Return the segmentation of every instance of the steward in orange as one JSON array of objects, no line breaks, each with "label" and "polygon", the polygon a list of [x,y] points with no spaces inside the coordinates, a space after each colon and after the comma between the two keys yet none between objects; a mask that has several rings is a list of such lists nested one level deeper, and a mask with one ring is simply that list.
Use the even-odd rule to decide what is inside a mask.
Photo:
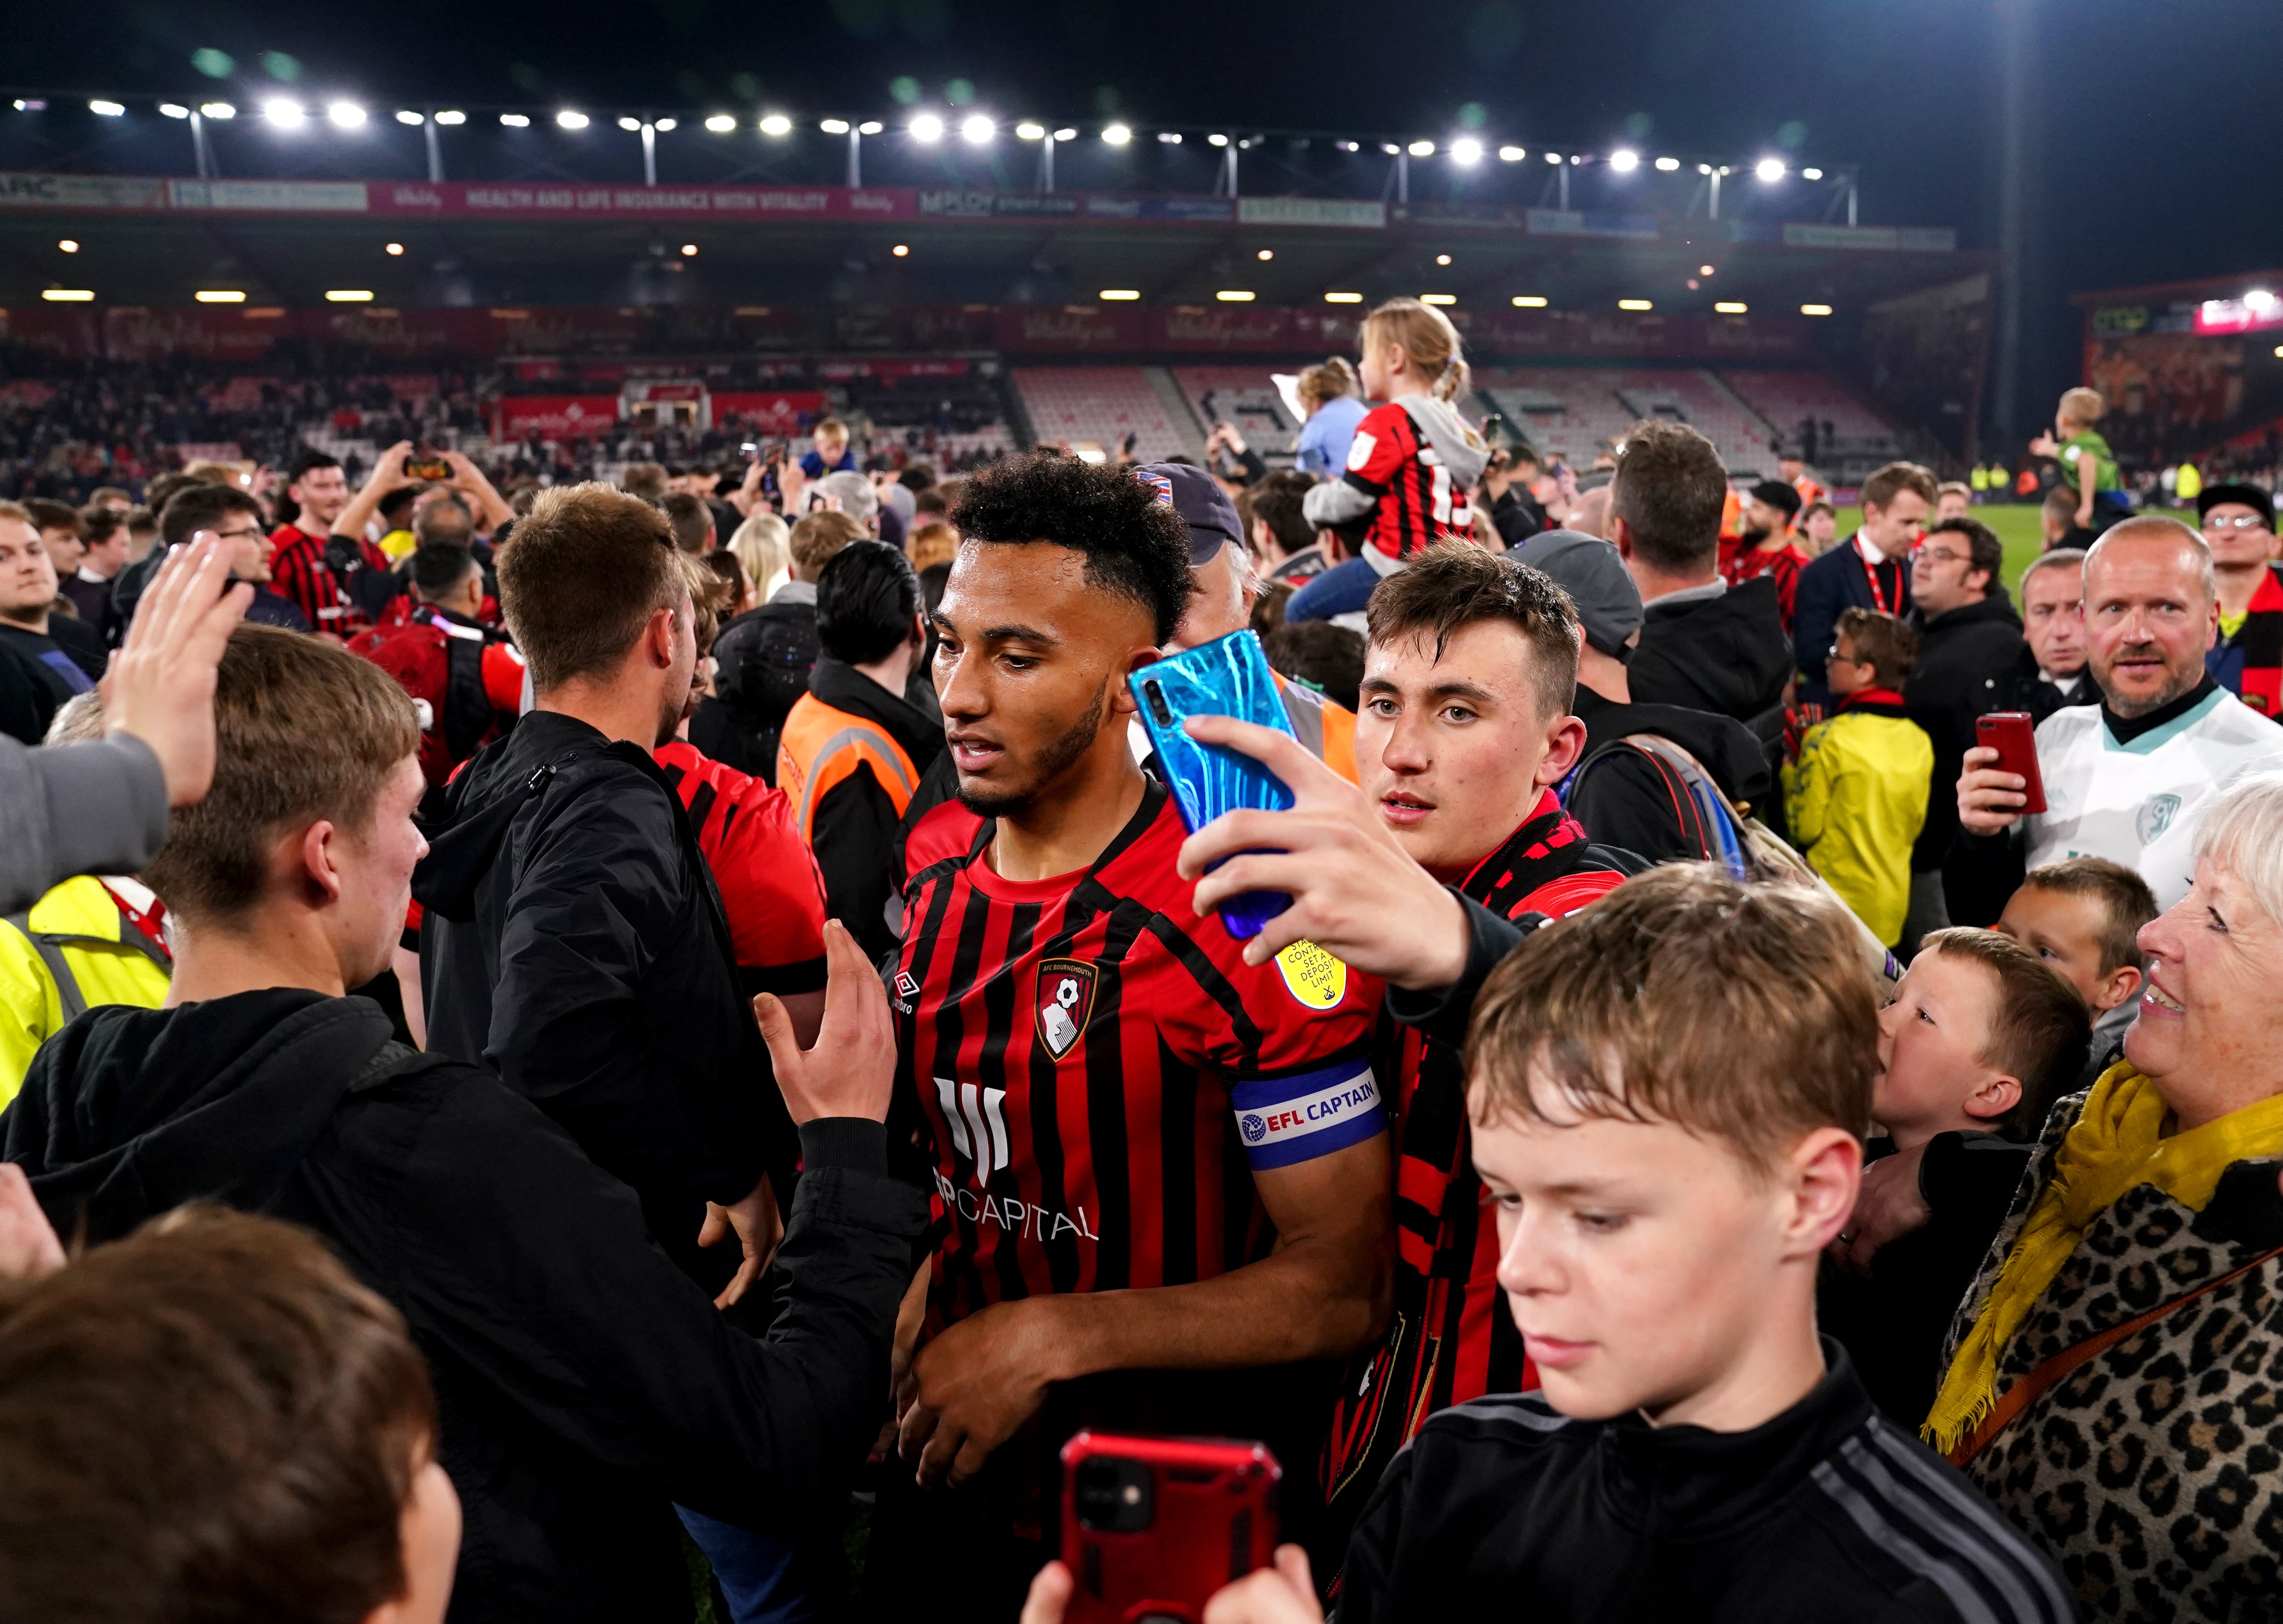
[{"label": "steward in orange", "polygon": [[828,913],[844,922],[875,962],[898,946],[899,933],[888,913],[897,896],[899,825],[923,773],[943,749],[943,722],[920,662],[926,646],[922,590],[916,574],[900,551],[881,542],[853,542],[825,565],[817,582],[817,633],[821,650],[806,693],[791,707],[780,737],[776,785],[791,800],[796,824],[824,878]]}]

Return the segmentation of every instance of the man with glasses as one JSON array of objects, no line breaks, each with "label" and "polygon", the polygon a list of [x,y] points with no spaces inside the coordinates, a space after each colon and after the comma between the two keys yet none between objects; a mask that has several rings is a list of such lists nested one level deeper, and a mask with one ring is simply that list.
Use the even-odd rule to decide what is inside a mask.
[{"label": "man with glasses", "polygon": [[2271,721],[2283,721],[2283,566],[2277,566],[2274,506],[2268,493],[2250,484],[2218,483],[2204,488],[2197,499],[2201,527],[2213,560],[2219,610],[2219,639],[2206,656],[2206,667],[2216,681]]},{"label": "man with glasses", "polygon": [[252,583],[255,595],[244,617],[249,621],[308,634],[312,624],[296,604],[271,589],[274,543],[263,528],[261,506],[248,492],[224,485],[197,485],[182,490],[168,503],[161,517],[161,555],[175,546],[190,543],[200,532],[210,534],[223,545],[232,581]]},{"label": "man with glasses", "polygon": [[1907,717],[1924,730],[1933,744],[1935,764],[1927,816],[1912,855],[1912,904],[1901,941],[1906,955],[1923,933],[1949,925],[1941,870],[1957,832],[1956,783],[1979,715],[2001,706],[2023,647],[2022,626],[2000,580],[2004,549],[1994,532],[1976,519],[1959,516],[1934,523],[1910,556],[1913,621],[1921,635],[1917,663],[1903,689]]}]

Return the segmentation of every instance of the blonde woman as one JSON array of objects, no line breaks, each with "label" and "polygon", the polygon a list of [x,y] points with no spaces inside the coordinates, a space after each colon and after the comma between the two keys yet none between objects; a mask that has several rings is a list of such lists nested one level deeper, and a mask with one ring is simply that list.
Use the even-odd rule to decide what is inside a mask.
[{"label": "blonde woman", "polygon": [[766,604],[790,577],[789,529],[784,520],[774,513],[763,511],[752,514],[741,524],[729,541],[729,550],[737,558],[752,586],[754,604]]}]

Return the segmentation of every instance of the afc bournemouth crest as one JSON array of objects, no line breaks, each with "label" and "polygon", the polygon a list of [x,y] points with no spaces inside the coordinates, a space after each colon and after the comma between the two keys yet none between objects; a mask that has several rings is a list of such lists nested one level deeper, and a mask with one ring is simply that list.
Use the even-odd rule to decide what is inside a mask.
[{"label": "afc bournemouth crest", "polygon": [[1077,1043],[1086,1027],[1092,1010],[1097,979],[1096,966],[1088,962],[1066,958],[1050,958],[1040,962],[1036,996],[1037,1029],[1040,1041],[1056,1061],[1064,1058]]}]

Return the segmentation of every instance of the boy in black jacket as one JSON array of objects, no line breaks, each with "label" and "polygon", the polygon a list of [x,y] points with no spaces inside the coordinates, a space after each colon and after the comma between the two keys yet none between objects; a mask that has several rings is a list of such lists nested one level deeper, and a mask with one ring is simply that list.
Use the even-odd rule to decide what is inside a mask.
[{"label": "boy in black jacket", "polygon": [[[1855,1203],[1876,1047],[1875,1000],[1838,905],[1802,889],[1739,885],[1708,865],[1672,865],[1632,881],[1592,908],[1536,931],[1491,974],[1475,1002],[1469,1053],[1475,1161],[1497,1207],[1502,1284],[1543,1390],[1471,1401],[1432,1417],[1391,1469],[1356,1533],[1334,1594],[1342,1624],[1412,1620],[2061,1620],[2076,1612],[2053,1566],[1918,1441],[1876,1414],[1843,1352],[1816,1336],[1813,1297],[1819,1257]],[[1320,1619],[1304,1561],[1290,1551],[1214,1599],[1212,1624],[1274,1624]],[[1071,1579],[1057,1567],[1036,1586],[1025,1624],[1057,1618]]]}]

